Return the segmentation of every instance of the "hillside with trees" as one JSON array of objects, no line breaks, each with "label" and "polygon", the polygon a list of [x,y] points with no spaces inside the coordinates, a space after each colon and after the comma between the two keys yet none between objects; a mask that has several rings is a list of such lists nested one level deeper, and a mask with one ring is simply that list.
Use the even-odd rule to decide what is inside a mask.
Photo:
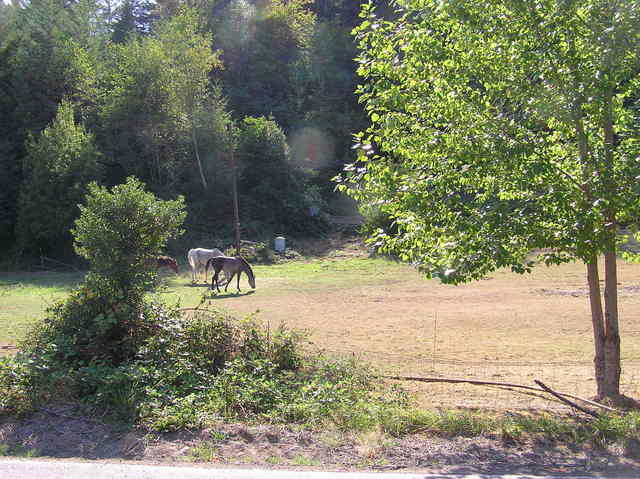
[{"label": "hillside with trees", "polygon": [[203,238],[232,237],[233,218],[231,157],[237,161],[240,213],[243,238],[262,239],[277,231],[303,235],[322,231],[321,219],[308,215],[313,206],[330,212],[334,186],[329,181],[351,157],[352,133],[366,127],[367,118],[354,93],[356,88],[356,47],[350,31],[358,24],[359,3],[342,0],[157,0],[17,0],[0,4],[0,236],[4,258],[73,257],[69,229],[79,214],[78,204],[92,180],[108,188],[123,183],[128,176],[136,176],[158,197],[168,199],[184,195],[187,207],[186,231]]}]

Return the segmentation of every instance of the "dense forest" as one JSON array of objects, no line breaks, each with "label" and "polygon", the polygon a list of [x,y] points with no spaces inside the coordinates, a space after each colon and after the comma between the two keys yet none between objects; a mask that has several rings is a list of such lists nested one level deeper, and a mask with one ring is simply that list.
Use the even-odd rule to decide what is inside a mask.
[{"label": "dense forest", "polygon": [[70,230],[91,181],[111,187],[134,175],[161,199],[184,196],[189,209],[185,229],[195,238],[224,238],[233,235],[232,165],[236,164],[242,234],[245,239],[263,239],[274,233],[315,234],[322,231],[322,216],[313,215],[317,210],[331,212],[334,186],[329,180],[350,160],[353,133],[366,127],[367,118],[356,96],[356,47],[351,32],[359,20],[359,2],[347,0],[16,0],[0,4],[0,238],[5,258],[72,257]]}]

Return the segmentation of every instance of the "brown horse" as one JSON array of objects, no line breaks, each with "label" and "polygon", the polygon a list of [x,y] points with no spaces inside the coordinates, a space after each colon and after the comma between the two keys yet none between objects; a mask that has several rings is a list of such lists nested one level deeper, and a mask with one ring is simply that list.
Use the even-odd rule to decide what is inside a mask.
[{"label": "brown horse", "polygon": [[227,287],[234,275],[237,275],[237,289],[240,291],[239,283],[241,274],[242,272],[246,273],[251,288],[255,289],[255,277],[251,267],[247,261],[241,257],[236,257],[218,256],[209,259],[206,264],[205,275],[211,266],[214,270],[214,274],[212,278],[211,289],[213,290],[214,284],[219,292],[220,291],[219,287],[218,278],[220,271],[223,271],[227,280],[225,287],[225,291],[227,291]]},{"label": "brown horse", "polygon": [[177,274],[179,273],[177,261],[173,258],[168,256],[158,256],[154,258],[153,257],[148,259],[147,262],[149,266],[153,266],[158,269],[161,267],[169,267]]}]

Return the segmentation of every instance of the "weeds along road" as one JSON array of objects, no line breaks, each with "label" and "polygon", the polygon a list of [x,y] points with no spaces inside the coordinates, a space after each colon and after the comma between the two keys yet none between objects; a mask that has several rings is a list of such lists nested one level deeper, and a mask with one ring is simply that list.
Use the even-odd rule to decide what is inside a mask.
[{"label": "weeds along road", "polygon": [[597,479],[604,476],[546,476],[519,474],[498,475],[486,474],[431,474],[387,472],[338,472],[295,470],[224,469],[218,469],[209,467],[144,465],[123,463],[56,461],[5,459],[0,458],[0,477],[5,478],[34,479],[203,479],[588,479]]}]

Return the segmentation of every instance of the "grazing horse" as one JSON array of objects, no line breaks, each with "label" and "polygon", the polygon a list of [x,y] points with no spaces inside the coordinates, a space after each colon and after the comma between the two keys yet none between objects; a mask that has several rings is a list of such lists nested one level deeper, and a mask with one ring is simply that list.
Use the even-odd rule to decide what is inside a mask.
[{"label": "grazing horse", "polygon": [[237,274],[237,289],[240,291],[239,283],[241,274],[242,272],[246,273],[251,288],[255,289],[255,277],[251,267],[247,261],[241,257],[216,256],[208,260],[206,265],[205,272],[212,266],[214,270],[214,274],[212,278],[211,289],[213,290],[214,284],[219,292],[220,291],[219,287],[218,278],[220,271],[223,271],[227,280],[225,287],[225,292],[227,291],[228,285],[233,277],[233,276]]},{"label": "grazing horse", "polygon": [[178,266],[177,262],[174,258],[167,256],[158,256],[156,257],[151,257],[146,260],[146,264],[150,267],[154,267],[158,269],[161,267],[168,267],[172,269],[178,275]]},{"label": "grazing horse", "polygon": [[156,259],[158,268],[163,267],[167,267],[171,268],[177,275],[179,273],[177,261],[173,258],[168,256],[158,256]]},{"label": "grazing horse", "polygon": [[191,268],[192,274],[192,283],[197,281],[198,272],[202,269],[204,269],[205,277],[205,283],[207,280],[207,271],[205,267],[209,259],[219,256],[223,256],[223,253],[217,248],[212,249],[197,248],[193,249],[190,249],[187,256],[188,262]]}]

